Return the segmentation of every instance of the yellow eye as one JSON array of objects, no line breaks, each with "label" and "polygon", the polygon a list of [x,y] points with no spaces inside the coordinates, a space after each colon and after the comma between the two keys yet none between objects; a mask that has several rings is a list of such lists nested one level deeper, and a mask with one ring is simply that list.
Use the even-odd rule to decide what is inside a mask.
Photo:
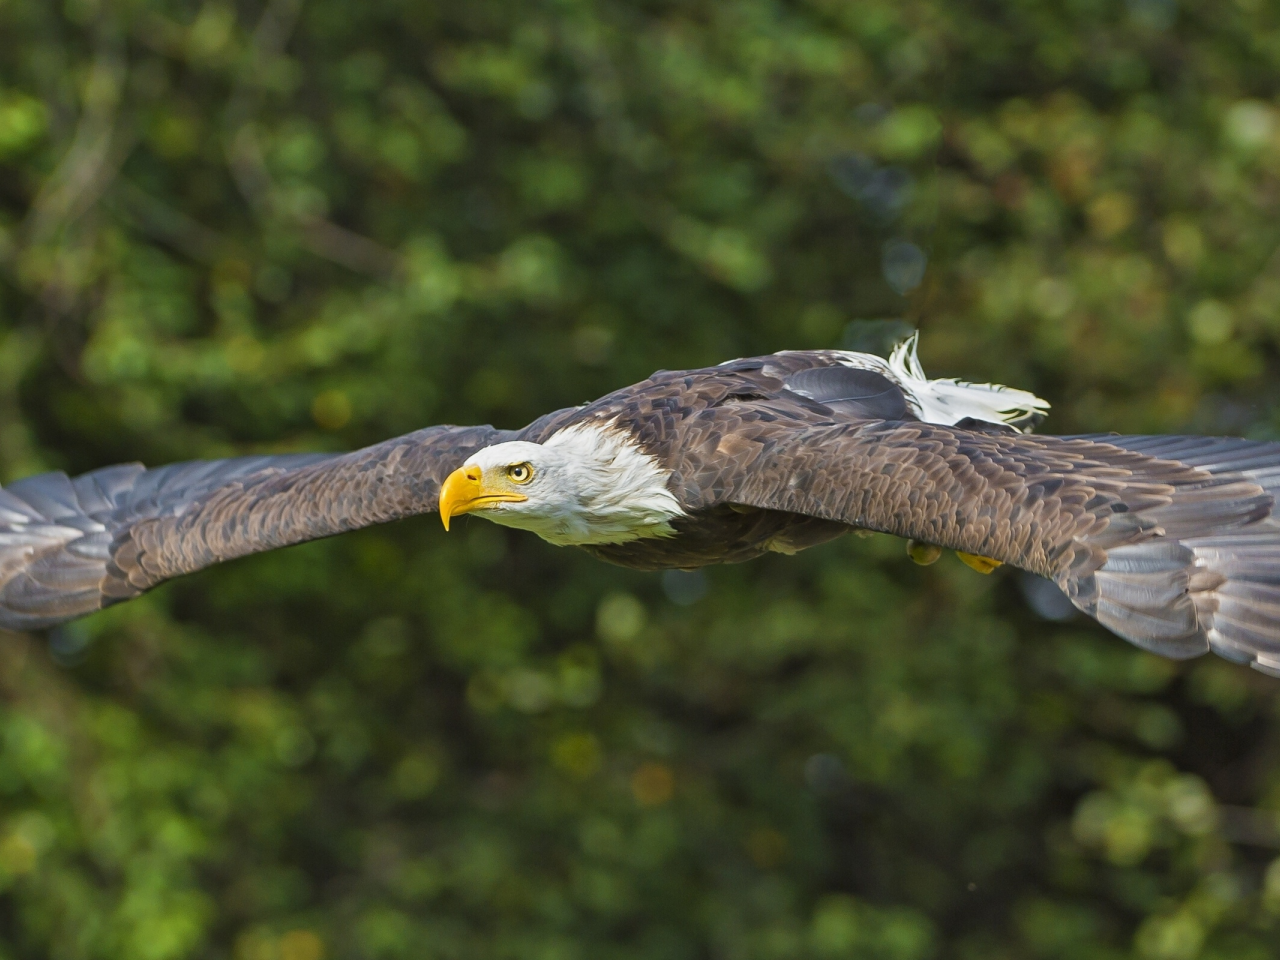
[{"label": "yellow eye", "polygon": [[518,484],[524,484],[529,482],[533,476],[533,467],[528,463],[513,464],[507,468],[507,475],[510,480]]}]

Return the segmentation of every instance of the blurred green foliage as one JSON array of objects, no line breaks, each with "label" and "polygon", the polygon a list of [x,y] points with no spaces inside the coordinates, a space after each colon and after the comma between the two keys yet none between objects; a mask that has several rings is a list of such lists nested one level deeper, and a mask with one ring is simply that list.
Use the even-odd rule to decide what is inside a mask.
[{"label": "blurred green foliage", "polygon": [[[1053,430],[1280,433],[1280,9],[1265,0],[721,0],[405,2],[401,0],[0,0],[0,475],[277,450],[346,449],[435,422],[513,425],[666,369],[799,346],[877,349],[918,324],[927,370],[1034,389],[1054,402]],[[848,539],[803,554],[693,575],[633,574],[472,519],[447,537],[431,517],[230,563],[58,631],[0,640],[0,958],[319,960],[330,958],[1049,960],[1260,960],[1280,952],[1280,763],[1277,682],[1211,659],[1178,666],[1138,652],[1088,623],[1037,618],[1008,570],[983,579],[952,560],[917,569],[888,538]]]}]

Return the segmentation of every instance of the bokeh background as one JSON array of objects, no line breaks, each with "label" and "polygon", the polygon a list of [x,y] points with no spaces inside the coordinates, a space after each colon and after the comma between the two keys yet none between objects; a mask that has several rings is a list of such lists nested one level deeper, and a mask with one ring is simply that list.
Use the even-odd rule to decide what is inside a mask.
[{"label": "bokeh background", "polygon": [[[0,476],[269,451],[346,450],[435,422],[518,424],[649,375],[788,347],[884,348],[915,327],[928,372],[1032,388],[1055,404],[1045,430],[1280,434],[1280,8],[1267,0],[239,0],[0,0]],[[1264,959],[1280,952],[1280,682],[1210,658],[1181,665],[1150,657],[1063,611],[1010,570],[982,578],[954,560],[916,568],[895,539],[849,537],[798,556],[666,577],[628,572],[470,518],[449,535],[425,517],[213,568],[59,631],[0,637],[0,958],[682,960]]]}]

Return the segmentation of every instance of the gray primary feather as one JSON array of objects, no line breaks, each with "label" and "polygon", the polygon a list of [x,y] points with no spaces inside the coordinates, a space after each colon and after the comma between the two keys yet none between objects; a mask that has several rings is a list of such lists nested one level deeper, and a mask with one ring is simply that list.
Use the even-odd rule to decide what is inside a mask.
[{"label": "gray primary feather", "polygon": [[1280,527],[1275,508],[1280,482],[1280,445],[1225,438],[1022,435],[1008,425],[963,417],[952,423],[924,423],[915,412],[926,408],[890,370],[852,368],[844,355],[816,350],[745,359],[710,368],[659,374],[582,407],[554,412],[516,433],[485,427],[432,427],[344,455],[300,455],[186,463],[148,470],[137,464],[109,467],[71,480],[59,473],[27,478],[0,490],[0,625],[13,629],[45,627],[135,596],[165,580],[228,559],[436,509],[441,482],[477,450],[510,439],[542,441],[567,426],[596,423],[621,431],[671,473],[667,485],[687,514],[673,521],[676,536],[587,547],[602,559],[647,569],[747,560],[770,550],[792,552],[860,527],[997,559],[1054,580],[1077,607],[1133,643],[1166,656],[1189,657],[1209,650],[1280,676]]}]

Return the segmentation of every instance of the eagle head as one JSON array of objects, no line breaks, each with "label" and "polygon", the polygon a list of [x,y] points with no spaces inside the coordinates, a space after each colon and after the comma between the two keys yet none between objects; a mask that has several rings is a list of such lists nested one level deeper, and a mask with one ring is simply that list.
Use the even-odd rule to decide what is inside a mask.
[{"label": "eagle head", "polygon": [[528,530],[557,545],[617,543],[649,536],[665,536],[673,533],[669,521],[685,512],[667,485],[671,472],[646,453],[628,433],[609,425],[592,422],[566,427],[543,442],[513,441],[496,444],[478,451],[445,479],[439,493],[439,509],[446,531],[455,516],[470,512],[503,525]]}]

